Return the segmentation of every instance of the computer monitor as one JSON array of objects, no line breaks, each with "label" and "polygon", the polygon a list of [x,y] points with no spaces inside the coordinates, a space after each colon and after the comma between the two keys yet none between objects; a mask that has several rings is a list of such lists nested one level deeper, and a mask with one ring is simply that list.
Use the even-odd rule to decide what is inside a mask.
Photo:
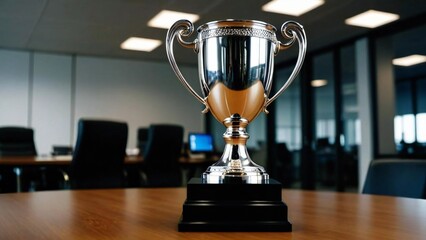
[{"label": "computer monitor", "polygon": [[189,149],[191,153],[210,153],[214,151],[213,140],[213,139],[212,135],[204,133],[189,133],[188,137],[188,141]]}]

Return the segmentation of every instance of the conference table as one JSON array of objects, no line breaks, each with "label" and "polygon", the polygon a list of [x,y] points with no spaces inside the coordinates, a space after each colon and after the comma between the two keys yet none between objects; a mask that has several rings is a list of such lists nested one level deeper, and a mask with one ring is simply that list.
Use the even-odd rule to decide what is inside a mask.
[{"label": "conference table", "polygon": [[[72,159],[72,155],[56,156],[47,156],[0,156],[0,166],[24,167],[29,166],[47,166],[54,165],[59,166],[70,166]],[[141,162],[144,160],[139,156],[125,156],[125,164],[136,164]]]},{"label": "conference table", "polygon": [[[49,156],[0,156],[0,167],[7,167],[15,169],[17,185],[16,192],[21,192],[21,175],[20,173],[23,168],[29,168],[40,167],[53,166],[66,168],[70,166],[72,159],[72,155],[57,156],[53,156],[47,155]],[[218,159],[214,158],[190,157],[181,157],[178,162],[184,167],[189,169],[190,175],[195,171],[194,169],[201,166],[205,167],[214,163]],[[125,167],[131,167],[135,165],[143,162],[143,158],[139,155],[126,155],[124,161]]]},{"label": "conference table", "polygon": [[[130,188],[126,189],[80,190],[47,191],[24,193],[0,194],[0,239],[163,239],[183,239],[187,240],[196,239],[247,239],[326,239],[330,240],[371,239],[399,239],[403,240],[426,239],[426,200],[345,193],[293,190],[282,190],[282,196],[289,208],[289,219],[293,226],[293,232],[178,232],[177,226],[182,210],[182,205],[186,197],[186,188]],[[223,216],[226,220],[226,215],[231,213],[224,212]]]},{"label": "conference table", "polygon": [[[13,168],[16,175],[17,188],[16,191],[20,193],[22,188],[21,183],[21,172],[23,168],[30,168],[47,166],[51,166],[62,167],[66,168],[70,166],[72,159],[72,155],[53,156],[47,155],[49,156],[0,156],[0,166],[6,167]],[[126,156],[124,161],[126,165],[131,165],[140,163],[144,160],[139,156]]]},{"label": "conference table", "polygon": [[[24,167],[27,166],[44,166],[55,165],[70,166],[72,159],[72,155],[56,156],[52,156],[49,155],[45,156],[0,156],[0,166]],[[187,157],[182,157],[178,159],[180,164],[200,164],[208,162],[209,163],[216,161],[219,158]],[[125,165],[129,165],[136,164],[143,162],[143,157],[136,155],[127,155],[124,160]]]}]

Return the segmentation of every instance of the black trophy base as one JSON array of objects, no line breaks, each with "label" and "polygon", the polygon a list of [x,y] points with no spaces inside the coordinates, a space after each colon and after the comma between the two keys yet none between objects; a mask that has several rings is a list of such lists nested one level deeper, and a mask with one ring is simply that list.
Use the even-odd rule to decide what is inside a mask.
[{"label": "black trophy base", "polygon": [[193,178],[188,182],[187,191],[187,198],[183,206],[183,210],[181,218],[178,225],[178,231],[183,232],[215,232],[213,231],[233,232],[237,231],[244,232],[292,232],[292,226],[288,219],[288,210],[287,206],[281,199],[281,184],[273,179],[269,179],[269,183],[261,184],[238,184],[234,183],[212,184],[202,183],[201,178]]}]

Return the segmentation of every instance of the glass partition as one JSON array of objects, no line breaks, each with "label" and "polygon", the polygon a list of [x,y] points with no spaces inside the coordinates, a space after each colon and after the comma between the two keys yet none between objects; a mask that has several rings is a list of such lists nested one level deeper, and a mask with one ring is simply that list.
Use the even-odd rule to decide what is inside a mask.
[{"label": "glass partition", "polygon": [[355,49],[354,45],[350,45],[340,49],[340,77],[341,83],[340,94],[342,102],[341,109],[342,132],[339,138],[342,149],[341,157],[342,159],[342,166],[344,170],[344,175],[345,187],[348,188],[357,189],[358,183],[358,149],[360,142],[360,123],[358,115],[358,105],[356,81],[355,67]]},{"label": "glass partition", "polygon": [[[300,169],[300,152],[302,145],[301,100],[300,77],[297,77],[289,87],[275,102],[275,110],[275,120],[276,124],[275,129],[275,136],[276,136],[274,148],[276,154],[275,173],[276,178],[286,187],[298,187],[300,184],[300,179],[299,175]],[[287,80],[293,70],[293,66],[277,70],[275,74],[275,89],[279,89]]]},{"label": "glass partition", "polygon": [[311,82],[313,97],[313,102],[314,134],[314,152],[316,163],[316,173],[317,187],[323,188],[326,187],[332,187],[335,185],[336,173],[336,152],[335,147],[336,125],[335,118],[336,120],[335,97],[335,90],[334,61],[332,52],[327,52],[327,53],[315,56],[313,59],[313,74]]},{"label": "glass partition", "polygon": [[[396,97],[395,101],[394,136],[394,140],[396,144],[398,154],[402,157],[426,157],[426,94],[426,62],[409,63],[405,64],[398,63],[394,60],[393,66],[395,81],[395,93]],[[415,55],[419,55],[426,59],[426,44],[423,39],[426,31],[426,26],[416,27],[387,37],[392,41],[394,59],[400,59]],[[399,44],[402,42],[410,44]]]}]

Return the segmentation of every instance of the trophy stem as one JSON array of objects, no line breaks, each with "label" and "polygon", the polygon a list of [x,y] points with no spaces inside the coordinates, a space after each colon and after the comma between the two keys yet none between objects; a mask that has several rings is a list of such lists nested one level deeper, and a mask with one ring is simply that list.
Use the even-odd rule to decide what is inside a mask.
[{"label": "trophy stem", "polygon": [[264,168],[254,163],[250,158],[247,150],[246,143],[249,137],[248,133],[246,131],[246,127],[248,123],[247,119],[241,118],[239,114],[234,114],[229,118],[225,119],[224,123],[227,129],[223,136],[226,143],[223,155],[221,156],[220,160],[206,170],[203,174],[203,182],[210,183],[267,183],[269,179],[269,175],[265,172]]}]

